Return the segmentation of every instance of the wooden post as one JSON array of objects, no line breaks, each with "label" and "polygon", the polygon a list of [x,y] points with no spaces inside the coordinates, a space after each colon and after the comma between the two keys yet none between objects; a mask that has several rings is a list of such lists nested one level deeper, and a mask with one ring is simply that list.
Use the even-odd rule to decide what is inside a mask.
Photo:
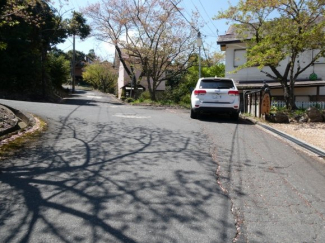
[{"label": "wooden post", "polygon": [[255,117],[257,117],[257,94],[256,91],[254,97],[255,95]]},{"label": "wooden post", "polygon": [[262,111],[262,100],[263,90],[260,91],[259,107],[259,118],[261,118],[262,114],[261,115]]}]

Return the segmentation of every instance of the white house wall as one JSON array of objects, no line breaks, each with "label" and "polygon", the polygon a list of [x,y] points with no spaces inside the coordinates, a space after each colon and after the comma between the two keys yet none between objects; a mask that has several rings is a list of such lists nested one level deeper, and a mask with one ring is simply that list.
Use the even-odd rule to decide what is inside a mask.
[{"label": "white house wall", "polygon": [[[118,98],[121,98],[122,92],[122,87],[130,83],[130,78],[123,66],[122,62],[120,62],[119,67],[118,87]],[[162,81],[159,85],[156,90],[159,91],[164,91],[165,89],[165,81]],[[148,86],[147,79],[144,77],[143,77],[141,82],[139,83],[143,86],[148,90]],[[140,76],[140,71],[136,71],[135,74],[137,78]],[[151,81],[152,83],[152,78]]]},{"label": "white house wall", "polygon": [[[232,72],[237,68],[235,64],[246,63],[246,58],[245,43],[239,43],[237,44],[228,44],[226,48],[226,77],[232,78],[238,81],[250,81],[273,80],[268,77],[263,73],[256,67],[246,68],[239,71],[235,73]],[[297,78],[300,79],[309,79],[310,74],[315,73],[317,74],[318,78],[323,79],[325,78],[325,59],[321,57],[315,65],[310,67]],[[313,51],[307,51],[300,56],[299,60],[301,64],[301,68],[308,64],[314,54]],[[289,63],[287,59],[280,63],[278,70],[283,73],[287,63]],[[269,67],[264,67],[263,71],[273,74]]]},{"label": "white house wall", "polygon": [[125,74],[123,65],[120,61],[119,69],[118,82],[118,98],[120,99],[122,95],[122,91],[121,86],[122,88],[125,84],[124,83],[125,76],[123,75]]}]

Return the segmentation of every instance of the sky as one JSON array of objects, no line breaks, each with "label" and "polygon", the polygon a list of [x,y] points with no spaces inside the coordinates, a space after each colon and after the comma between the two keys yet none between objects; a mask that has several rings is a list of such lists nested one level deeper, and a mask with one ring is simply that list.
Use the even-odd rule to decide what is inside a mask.
[{"label": "sky", "polygon": [[[220,49],[216,42],[217,42],[218,35],[224,35],[229,27],[224,20],[215,20],[211,19],[220,11],[225,10],[229,7],[228,1],[233,5],[239,1],[237,0],[183,0],[178,6],[183,9],[184,18],[190,19],[190,14],[194,11],[198,12],[204,25],[200,30],[202,36],[203,46],[207,53],[218,52]],[[77,36],[76,41],[76,50],[89,54],[89,50],[94,49],[96,55],[102,59],[112,61],[114,57],[114,47],[109,45],[109,44],[97,41],[94,37],[89,37],[84,40],[80,40]],[[60,13],[66,13],[62,16],[65,18],[71,18],[71,11],[79,11],[83,8],[91,4],[98,2],[100,0],[60,0],[64,3]],[[57,45],[57,47],[65,52],[72,50],[72,38],[68,38],[65,43]],[[59,0],[54,0],[54,7],[59,10]]]}]

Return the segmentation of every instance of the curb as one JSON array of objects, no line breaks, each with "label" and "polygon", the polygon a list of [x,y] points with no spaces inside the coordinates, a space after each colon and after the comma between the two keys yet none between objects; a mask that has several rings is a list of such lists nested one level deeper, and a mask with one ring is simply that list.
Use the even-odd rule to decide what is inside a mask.
[{"label": "curb", "polygon": [[0,132],[0,137],[4,136],[5,135],[13,132],[19,129],[19,125],[18,127],[19,118],[18,120],[17,117],[11,109],[10,109],[6,106],[0,104],[0,108],[7,111],[5,112],[10,114],[10,116],[13,116],[15,120],[14,119],[14,124],[10,127],[1,131]]},{"label": "curb", "polygon": [[[14,115],[17,119],[17,120],[13,126],[0,132],[0,137],[2,137],[10,134],[27,128],[32,127],[36,124],[36,121],[32,115],[27,113],[24,113],[19,110],[13,108],[9,106],[2,104],[0,104],[1,108],[2,107]],[[22,127],[21,121],[22,122],[26,124],[26,126]]]},{"label": "curb", "polygon": [[276,129],[261,122],[255,120],[251,118],[241,116],[242,119],[246,121],[248,121],[265,129],[282,137],[282,138],[286,139],[315,154],[319,156],[320,157],[325,158],[325,151],[313,145],[307,143],[291,135],[285,133]]},{"label": "curb", "polygon": [[5,107],[14,113],[15,115],[16,116],[28,126],[32,126],[35,125],[36,122],[33,116],[27,113],[24,113],[19,110],[13,108],[9,106],[1,104],[1,105]]}]

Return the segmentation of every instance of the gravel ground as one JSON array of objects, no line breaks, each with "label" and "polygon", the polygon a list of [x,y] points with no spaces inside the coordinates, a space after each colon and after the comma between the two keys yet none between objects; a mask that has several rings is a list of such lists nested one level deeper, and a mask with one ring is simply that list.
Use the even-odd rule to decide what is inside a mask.
[{"label": "gravel ground", "polygon": [[319,123],[321,122],[315,122],[311,123],[298,123],[282,124],[268,123],[266,124],[276,129],[292,136],[298,139],[306,142],[311,145],[315,146],[325,151],[325,122]]}]

